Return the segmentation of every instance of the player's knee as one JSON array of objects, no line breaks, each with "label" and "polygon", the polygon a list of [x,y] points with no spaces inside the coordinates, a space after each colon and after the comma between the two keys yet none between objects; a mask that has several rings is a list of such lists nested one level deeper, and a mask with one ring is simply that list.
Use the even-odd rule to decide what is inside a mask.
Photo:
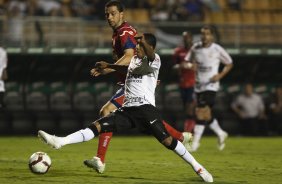
[{"label": "player's knee", "polygon": [[167,148],[171,150],[174,150],[175,149],[177,144],[177,140],[172,138],[170,135],[169,137],[168,137],[162,141],[162,144]]},{"label": "player's knee", "polygon": [[98,136],[101,131],[101,127],[99,122],[97,121],[96,121],[92,123],[87,127],[90,128],[92,130],[95,136]]},{"label": "player's knee", "polygon": [[208,106],[206,106],[203,110],[203,115],[205,120],[208,121],[210,120],[212,116],[211,112],[211,108]]},{"label": "player's knee", "polygon": [[209,107],[210,106],[206,106],[204,107],[197,107],[195,111],[196,119],[204,121],[206,121],[210,120],[211,116],[211,111]]},{"label": "player's knee", "polygon": [[195,113],[196,119],[200,120],[204,120],[204,115],[203,111],[201,107],[197,107],[195,111]]}]

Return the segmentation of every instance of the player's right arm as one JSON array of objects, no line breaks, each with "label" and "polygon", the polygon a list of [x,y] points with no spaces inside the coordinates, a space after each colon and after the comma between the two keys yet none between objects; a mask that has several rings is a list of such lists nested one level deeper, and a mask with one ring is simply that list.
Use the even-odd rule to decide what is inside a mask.
[{"label": "player's right arm", "polygon": [[124,65],[129,66],[131,59],[134,55],[135,50],[131,48],[132,49],[128,49],[124,50],[124,55],[113,64],[120,65]]},{"label": "player's right arm", "polygon": [[190,69],[196,71],[197,67],[196,61],[195,58],[195,54],[194,50],[195,46],[193,46],[186,55],[183,62],[181,63],[180,68],[186,69]]},{"label": "player's right arm", "polygon": [[[124,55],[117,61],[112,65],[120,65],[122,69],[118,68],[119,67],[114,66],[111,68],[107,67],[102,69],[103,68],[97,68],[96,66],[92,69],[91,70],[91,75],[96,77],[100,75],[105,75],[115,71],[122,73],[124,73],[124,66],[126,66],[126,70],[127,69],[130,63],[131,58],[134,56],[134,49],[127,49],[124,51]],[[99,62],[103,62],[105,61],[101,61]],[[98,61],[97,63],[99,63]]]}]

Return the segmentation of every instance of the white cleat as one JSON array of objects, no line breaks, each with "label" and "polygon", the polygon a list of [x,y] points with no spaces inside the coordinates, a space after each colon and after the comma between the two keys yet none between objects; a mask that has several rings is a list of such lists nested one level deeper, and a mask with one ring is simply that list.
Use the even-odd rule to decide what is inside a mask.
[{"label": "white cleat", "polygon": [[102,174],[105,170],[105,163],[102,162],[100,158],[95,156],[94,158],[93,156],[93,158],[89,160],[85,160],[84,163],[87,167],[92,168],[98,172],[96,173],[98,173]]},{"label": "white cleat", "polygon": [[182,135],[183,135],[183,139],[182,143],[188,151],[191,151],[192,147],[191,148],[193,137],[192,133],[188,132],[183,132]]},{"label": "white cleat", "polygon": [[225,131],[224,134],[223,133],[220,137],[219,135],[218,142],[218,148],[221,152],[225,147],[225,140],[227,139],[228,135]]},{"label": "white cleat", "polygon": [[213,182],[213,178],[211,174],[204,168],[200,168],[196,173],[201,177],[204,182],[207,182],[212,183]]},{"label": "white cleat", "polygon": [[41,130],[39,130],[38,133],[38,137],[42,140],[47,144],[51,146],[52,148],[56,149],[60,149],[62,146],[59,139],[60,139],[60,138],[53,135],[51,135]]}]

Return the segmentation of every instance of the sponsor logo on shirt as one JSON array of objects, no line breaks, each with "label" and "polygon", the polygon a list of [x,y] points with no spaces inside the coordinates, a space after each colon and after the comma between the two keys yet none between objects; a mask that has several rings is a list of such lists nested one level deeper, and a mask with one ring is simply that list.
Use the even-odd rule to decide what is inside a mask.
[{"label": "sponsor logo on shirt", "polygon": [[134,35],[133,31],[128,31],[126,30],[121,33],[123,34],[120,34],[121,37],[125,35],[127,33],[131,35]]}]

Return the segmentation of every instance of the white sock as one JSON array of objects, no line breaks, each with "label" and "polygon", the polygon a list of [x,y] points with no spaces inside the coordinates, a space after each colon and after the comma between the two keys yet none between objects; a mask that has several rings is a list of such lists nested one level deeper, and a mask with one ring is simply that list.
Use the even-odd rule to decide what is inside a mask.
[{"label": "white sock", "polygon": [[215,132],[216,135],[219,136],[223,135],[225,133],[221,128],[218,123],[217,119],[214,118],[214,119],[210,125],[209,126],[210,129],[214,132]]},{"label": "white sock", "polygon": [[62,145],[78,143],[88,141],[94,138],[95,136],[92,130],[88,128],[86,128],[81,130],[80,130],[69,135],[65,137],[63,137],[63,143]]},{"label": "white sock", "polygon": [[195,125],[194,130],[194,132],[192,144],[192,149],[196,150],[198,147],[200,143],[200,140],[204,131],[205,127],[204,125]]},{"label": "white sock", "polygon": [[192,166],[195,172],[196,170],[196,172],[201,168],[203,167],[195,160],[195,159],[186,149],[183,144],[178,141],[177,140],[177,144],[175,149],[174,152],[178,155],[184,160]]}]

